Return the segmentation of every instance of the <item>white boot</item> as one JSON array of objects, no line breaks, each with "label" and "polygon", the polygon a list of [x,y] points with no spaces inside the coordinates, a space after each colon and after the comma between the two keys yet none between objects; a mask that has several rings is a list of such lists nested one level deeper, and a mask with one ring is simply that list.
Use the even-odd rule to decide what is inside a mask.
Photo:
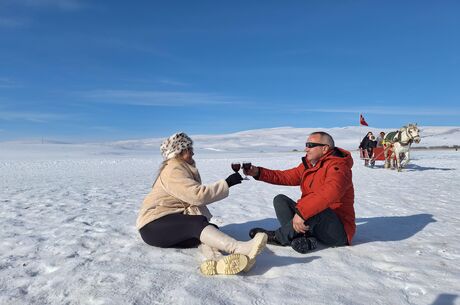
[{"label": "white boot", "polygon": [[218,260],[214,260],[210,259],[203,262],[200,266],[201,272],[205,275],[231,275],[236,274],[240,272],[248,266],[249,260],[247,256],[240,254],[231,254],[227,256],[223,256]]},{"label": "white boot", "polygon": [[199,247],[203,256],[205,259],[206,260],[219,260],[223,256],[221,252],[217,249],[209,246],[203,243],[201,243]]},{"label": "white boot", "polygon": [[217,267],[217,263],[221,258],[222,260],[223,256],[221,252],[217,249],[209,246],[203,243],[201,243],[199,247],[201,251],[201,253],[204,258],[200,266],[200,269],[203,274],[208,275],[214,275],[218,274],[216,269]]},{"label": "white boot", "polygon": [[268,236],[264,233],[257,233],[253,239],[249,241],[244,242],[238,241],[229,236],[222,232],[212,225],[209,225],[203,229],[200,236],[200,240],[204,243],[210,246],[218,249],[225,252],[235,254],[243,254],[249,258],[249,263],[247,263],[247,266],[243,267],[244,271],[248,271],[255,263],[255,258],[258,254],[262,252],[266,245]]}]

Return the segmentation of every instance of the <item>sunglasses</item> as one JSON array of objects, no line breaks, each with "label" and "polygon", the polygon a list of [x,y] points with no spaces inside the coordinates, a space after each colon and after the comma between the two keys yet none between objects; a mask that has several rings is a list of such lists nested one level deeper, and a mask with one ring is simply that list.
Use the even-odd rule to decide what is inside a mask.
[{"label": "sunglasses", "polygon": [[313,148],[319,146],[327,146],[328,144],[317,143],[311,142],[306,142],[305,145],[306,148]]}]

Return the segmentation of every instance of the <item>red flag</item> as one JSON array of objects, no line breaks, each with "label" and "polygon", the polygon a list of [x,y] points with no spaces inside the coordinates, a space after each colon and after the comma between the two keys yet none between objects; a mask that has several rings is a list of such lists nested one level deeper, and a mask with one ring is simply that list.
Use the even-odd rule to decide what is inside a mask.
[{"label": "red flag", "polygon": [[368,124],[365,120],[362,114],[360,114],[360,125],[368,126]]}]

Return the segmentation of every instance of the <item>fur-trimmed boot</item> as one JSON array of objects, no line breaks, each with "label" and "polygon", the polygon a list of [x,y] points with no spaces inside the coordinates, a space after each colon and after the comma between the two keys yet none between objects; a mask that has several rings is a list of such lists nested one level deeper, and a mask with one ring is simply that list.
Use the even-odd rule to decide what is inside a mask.
[{"label": "fur-trimmed boot", "polygon": [[231,254],[216,262],[216,274],[236,274],[242,271],[248,271],[254,265],[256,256],[262,252],[266,245],[267,241],[267,235],[263,233],[258,233],[252,240],[244,242],[238,241],[227,235],[211,225],[207,225],[201,233],[200,238],[201,242],[211,247]]}]

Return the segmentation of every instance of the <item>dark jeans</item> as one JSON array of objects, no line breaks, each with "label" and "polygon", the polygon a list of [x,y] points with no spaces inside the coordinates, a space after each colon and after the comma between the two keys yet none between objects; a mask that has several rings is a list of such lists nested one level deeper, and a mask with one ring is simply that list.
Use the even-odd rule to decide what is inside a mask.
[{"label": "dark jeans", "polygon": [[[317,238],[321,242],[328,246],[340,246],[348,244],[347,236],[342,223],[339,218],[331,209],[327,208],[327,209],[311,217],[304,222],[310,227],[308,234]],[[276,239],[283,245],[289,245],[293,239],[302,235],[294,231],[292,223],[292,220],[295,215],[295,210],[296,202],[284,195],[280,194],[274,198],[273,202],[277,218],[281,225],[281,227],[275,231]]]},{"label": "dark jeans", "polygon": [[186,215],[177,213],[164,216],[149,223],[140,229],[140,234],[143,239],[148,245],[165,248],[189,248],[198,246],[200,243],[200,235],[203,229],[210,224],[205,216],[199,215]]}]

